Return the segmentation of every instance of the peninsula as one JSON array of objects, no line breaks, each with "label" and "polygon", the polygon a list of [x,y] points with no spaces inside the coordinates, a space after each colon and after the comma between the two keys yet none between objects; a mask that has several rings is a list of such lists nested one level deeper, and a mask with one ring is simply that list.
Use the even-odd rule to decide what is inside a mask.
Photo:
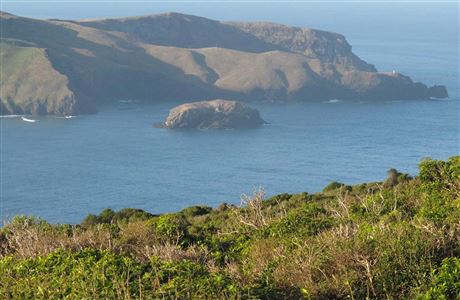
[{"label": "peninsula", "polygon": [[43,20],[27,18],[1,12],[2,36],[0,43],[0,58],[2,62],[2,73],[0,107],[2,114],[56,114],[63,115],[95,112],[98,104],[127,98],[149,101],[158,101],[188,99],[227,99],[276,102],[301,101],[322,101],[332,99],[361,99],[374,100],[443,98],[448,96],[445,86],[429,87],[397,72],[378,72],[375,67],[356,56],[344,36],[336,33],[265,22],[222,22],[195,16],[176,13],[169,13],[139,17],[92,20]]}]

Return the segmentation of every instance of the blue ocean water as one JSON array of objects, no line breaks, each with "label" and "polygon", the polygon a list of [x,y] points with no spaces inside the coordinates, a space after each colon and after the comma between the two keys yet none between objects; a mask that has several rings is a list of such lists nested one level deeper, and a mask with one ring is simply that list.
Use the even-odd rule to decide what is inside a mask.
[{"label": "blue ocean water", "polygon": [[152,123],[162,121],[174,103],[145,104],[136,102],[129,103],[121,102],[101,107],[98,114],[66,119],[51,117],[40,117],[36,123],[25,122],[19,118],[2,118],[1,181],[0,217],[4,220],[16,214],[33,214],[54,222],[79,222],[89,213],[97,213],[106,208],[137,207],[156,213],[172,212],[193,204],[217,205],[222,202],[239,203],[240,193],[250,193],[255,186],[263,185],[269,195],[285,192],[319,191],[332,180],[351,184],[385,179],[387,169],[394,167],[401,171],[416,174],[419,161],[425,157],[444,159],[460,153],[458,51],[458,41],[446,41],[442,44],[416,39],[387,39],[357,38],[351,41],[357,54],[383,71],[396,69],[418,81],[447,85],[451,97],[446,100],[379,101],[353,101],[292,104],[253,104],[270,124],[257,130],[201,131],[176,131],[152,128]]}]

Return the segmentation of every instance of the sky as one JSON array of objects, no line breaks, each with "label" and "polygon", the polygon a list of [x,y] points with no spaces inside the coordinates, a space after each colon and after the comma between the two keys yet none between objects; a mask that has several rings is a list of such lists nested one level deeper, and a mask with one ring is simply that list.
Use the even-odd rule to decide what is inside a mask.
[{"label": "sky", "polygon": [[388,35],[403,38],[409,34],[413,38],[425,39],[429,38],[435,40],[439,38],[458,39],[459,31],[459,3],[455,1],[443,2],[438,1],[426,2],[401,1],[397,2],[373,1],[307,1],[261,1],[257,0],[243,1],[212,1],[208,0],[192,1],[183,0],[157,1],[145,0],[141,1],[73,0],[47,0],[1,0],[1,10],[21,16],[39,18],[80,19],[135,16],[154,14],[171,11],[202,16],[217,20],[252,21],[271,21],[290,25],[314,28],[342,33],[353,38],[367,37],[376,31],[381,35]]}]

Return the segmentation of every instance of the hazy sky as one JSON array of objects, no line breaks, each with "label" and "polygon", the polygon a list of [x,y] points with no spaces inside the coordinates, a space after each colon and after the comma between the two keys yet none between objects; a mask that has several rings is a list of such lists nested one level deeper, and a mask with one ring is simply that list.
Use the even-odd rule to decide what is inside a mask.
[{"label": "hazy sky", "polygon": [[402,36],[409,34],[424,38],[450,37],[458,39],[459,15],[459,4],[455,2],[408,3],[408,1],[388,3],[382,2],[366,3],[361,1],[357,2],[306,2],[292,1],[288,2],[236,1],[213,2],[205,1],[110,1],[103,0],[95,1],[86,0],[80,1],[65,0],[61,1],[52,0],[48,1],[38,0],[1,0],[1,9],[14,14],[37,18],[50,18],[73,19],[113,17],[144,15],[173,11],[197,15],[220,20],[264,20],[339,32],[354,37],[367,36],[375,30],[382,34]]}]

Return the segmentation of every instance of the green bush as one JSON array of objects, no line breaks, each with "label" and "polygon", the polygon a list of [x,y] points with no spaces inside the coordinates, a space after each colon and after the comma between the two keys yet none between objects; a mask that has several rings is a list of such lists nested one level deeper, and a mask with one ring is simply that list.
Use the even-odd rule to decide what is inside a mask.
[{"label": "green bush", "polygon": [[121,298],[127,295],[139,295],[139,289],[138,281],[142,279],[142,274],[145,270],[144,266],[127,257],[120,257],[108,251],[100,251],[93,249],[87,249],[74,253],[62,250],[54,252],[47,256],[20,260],[10,256],[0,260],[0,292],[4,299],[60,299],[64,298],[71,299]]},{"label": "green bush", "polygon": [[130,257],[117,255],[109,251],[100,251],[93,249],[85,249],[75,253],[59,250],[47,256],[23,260],[19,260],[9,256],[0,260],[0,294],[3,299],[114,299],[144,298],[148,299],[155,298],[219,298],[223,297],[234,298],[237,293],[241,293],[239,286],[223,273],[210,272],[201,264],[185,260],[177,261],[164,261],[154,257],[150,262],[141,263]]},{"label": "green bush", "polygon": [[441,265],[438,269],[434,271],[429,289],[420,299],[434,299],[444,300],[455,299],[460,299],[460,258],[453,257],[444,259]]},{"label": "green bush", "polygon": [[181,243],[179,244],[187,243],[189,240],[188,228],[190,224],[184,216],[180,214],[166,214],[159,217],[156,221],[156,231],[167,240],[174,243]]},{"label": "green bush", "polygon": [[102,211],[99,215],[95,215],[91,214],[86,217],[81,224],[83,227],[87,227],[92,226],[99,224],[115,224],[118,222],[124,222],[140,220],[146,220],[155,216],[145,211],[140,209],[128,208],[124,208],[117,212],[116,212],[111,209],[106,209]]},{"label": "green bush", "polygon": [[179,213],[182,213],[185,217],[189,218],[192,217],[205,215],[210,213],[212,210],[212,208],[208,206],[192,206],[184,209]]},{"label": "green bush", "polygon": [[345,186],[345,184],[338,182],[334,181],[330,183],[325,187],[324,187],[323,191],[324,193],[336,190],[344,186]]},{"label": "green bush", "polygon": [[333,220],[326,215],[326,210],[314,202],[305,204],[301,207],[291,211],[283,218],[279,221],[269,225],[268,227],[261,229],[260,234],[264,237],[277,237],[281,238],[290,235],[294,235],[305,236],[314,235],[325,229],[331,227]]},{"label": "green bush", "polygon": [[443,222],[454,212],[458,213],[452,216],[452,217],[458,220],[460,219],[460,191],[460,156],[451,158],[447,161],[438,161],[430,159],[427,159],[421,162],[419,168],[420,169],[419,176],[422,184],[422,188],[425,193],[425,199],[423,207],[421,210],[420,215],[436,222]]}]

